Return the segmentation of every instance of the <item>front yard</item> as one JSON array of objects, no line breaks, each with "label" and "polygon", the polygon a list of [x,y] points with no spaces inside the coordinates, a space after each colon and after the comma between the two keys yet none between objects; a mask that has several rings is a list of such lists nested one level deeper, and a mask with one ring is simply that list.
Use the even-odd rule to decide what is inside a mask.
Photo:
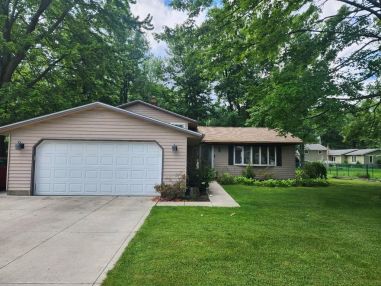
[{"label": "front yard", "polygon": [[109,274],[103,285],[381,285],[381,183],[371,183],[360,181],[349,181],[331,180],[331,187],[263,188],[238,185],[224,187],[237,200],[242,208],[155,207],[139,232],[132,241],[113,270]]}]

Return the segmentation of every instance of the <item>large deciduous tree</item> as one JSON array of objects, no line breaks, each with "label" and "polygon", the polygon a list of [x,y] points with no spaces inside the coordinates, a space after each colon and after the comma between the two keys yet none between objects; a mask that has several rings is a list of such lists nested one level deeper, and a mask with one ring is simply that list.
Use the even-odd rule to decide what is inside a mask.
[{"label": "large deciduous tree", "polygon": [[169,51],[169,57],[165,66],[165,73],[167,85],[171,88],[171,95],[172,109],[180,113],[195,119],[203,121],[207,119],[210,115],[211,100],[210,93],[210,83],[206,76],[203,74],[202,63],[204,59],[199,52],[199,44],[195,31],[197,29],[193,21],[189,21],[182,26],[178,26],[172,29],[166,28],[159,38],[167,42]]},{"label": "large deciduous tree", "polygon": [[97,100],[115,104],[125,101],[132,87],[137,84],[135,77],[141,69],[142,63],[146,60],[148,47],[142,32],[146,29],[151,29],[150,16],[142,20],[131,15],[130,4],[134,1],[124,0],[102,1],[78,0],[53,1],[49,0],[3,0],[0,5],[0,124],[22,119],[68,107]]},{"label": "large deciduous tree", "polygon": [[[309,141],[337,127],[337,123],[346,118],[345,114],[362,112],[361,103],[366,99],[371,99],[376,109],[381,99],[379,78],[381,58],[379,53],[381,40],[380,25],[381,2],[368,0],[358,1],[341,0],[344,5],[335,15],[323,17],[320,9],[326,1],[292,0],[276,0],[272,1],[258,0],[224,1],[209,10],[207,19],[198,30],[200,46],[199,53],[204,59],[204,68],[215,88],[215,93],[233,112],[247,111],[247,124],[277,128],[283,131],[289,131]],[[199,12],[200,7],[210,4],[210,1],[186,1],[176,0],[173,6],[183,9],[188,9],[193,13]]]}]

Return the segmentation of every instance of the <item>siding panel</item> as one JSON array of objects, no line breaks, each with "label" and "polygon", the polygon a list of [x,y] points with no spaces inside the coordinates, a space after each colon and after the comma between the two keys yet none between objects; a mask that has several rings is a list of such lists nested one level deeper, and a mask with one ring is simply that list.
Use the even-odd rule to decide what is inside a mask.
[{"label": "siding panel", "polygon": [[[164,155],[163,170],[163,178],[164,182],[172,182],[182,175],[186,173],[187,139],[186,135],[171,129],[150,124],[150,123],[100,108],[92,110],[80,112],[76,114],[63,117],[13,130],[11,133],[10,152],[10,158],[8,166],[8,192],[14,194],[21,194],[30,193],[30,189],[32,166],[32,158],[33,146],[38,143],[41,139],[72,139],[95,140],[123,140],[156,141],[162,146]],[[25,144],[24,150],[15,150],[14,146],[18,140]],[[172,146],[175,143],[178,147],[178,152],[172,152]]]},{"label": "siding panel", "polygon": [[187,126],[185,127],[188,128],[188,122],[184,119],[178,117],[161,111],[142,104],[137,103],[137,104],[132,105],[125,108],[126,110],[130,111],[147,116],[166,122],[171,123],[183,123]]}]

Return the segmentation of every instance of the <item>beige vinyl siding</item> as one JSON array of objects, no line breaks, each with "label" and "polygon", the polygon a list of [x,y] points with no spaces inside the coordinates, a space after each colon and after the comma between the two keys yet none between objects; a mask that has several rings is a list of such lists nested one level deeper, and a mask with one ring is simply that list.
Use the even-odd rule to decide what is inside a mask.
[{"label": "beige vinyl siding", "polygon": [[[347,156],[341,155],[330,155],[330,161],[331,161],[336,164],[343,164],[347,162],[345,161],[346,157]],[[333,159],[331,158],[335,157],[335,161],[333,161]],[[349,161],[350,159],[351,158],[347,158]]]},{"label": "beige vinyl siding", "polygon": [[[33,147],[42,139],[67,139],[102,140],[120,140],[155,141],[162,146],[164,155],[163,170],[163,178],[164,182],[170,182],[175,180],[179,176],[186,173],[187,139],[186,135],[174,130],[156,125],[137,119],[101,108],[80,112],[60,118],[54,119],[13,130],[11,133],[11,137],[8,167],[8,192],[16,194],[30,194],[32,166],[32,157]],[[18,141],[24,142],[25,146],[24,150],[15,150],[14,146]],[[174,143],[178,146],[178,151],[173,153],[171,148]]]},{"label": "beige vinyl siding", "polygon": [[355,157],[355,162],[352,162],[352,155],[346,155],[346,157],[349,165],[350,164],[364,164],[364,156],[362,155],[357,155],[353,156]]},{"label": "beige vinyl siding", "polygon": [[185,128],[188,129],[188,121],[179,117],[167,113],[145,105],[143,104],[137,103],[130,106],[125,107],[124,109],[129,111],[147,116],[153,118],[169,123],[180,123],[185,124]]},{"label": "beige vinyl siding", "polygon": [[[366,155],[365,156],[364,160],[365,164],[377,164],[377,161],[380,160],[381,160],[381,151],[375,151],[377,152],[370,153]],[[373,163],[370,163],[370,156],[373,156]]]},{"label": "beige vinyl siding", "polygon": [[[253,166],[254,172],[258,178],[262,177],[266,174],[271,174],[274,179],[286,179],[295,177],[295,145],[282,145],[282,166],[267,167],[263,167]],[[214,168],[219,174],[228,173],[235,175],[241,175],[243,170],[245,169],[245,166],[228,165],[228,145],[214,145]]]}]

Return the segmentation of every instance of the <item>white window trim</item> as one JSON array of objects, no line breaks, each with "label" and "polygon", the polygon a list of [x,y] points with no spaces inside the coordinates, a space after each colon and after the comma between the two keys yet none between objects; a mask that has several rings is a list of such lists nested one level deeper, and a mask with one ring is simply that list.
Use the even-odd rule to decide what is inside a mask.
[{"label": "white window trim", "polygon": [[352,155],[351,157],[351,161],[352,163],[356,163],[356,158],[357,160],[356,156]]},{"label": "white window trim", "polygon": [[[267,152],[267,164],[262,164],[262,146],[258,146],[259,148],[259,164],[253,164],[253,147],[251,144],[250,149],[250,161],[249,165],[244,163],[244,158],[245,146],[241,145],[234,145],[233,152],[233,164],[236,166],[249,166],[247,165],[256,166],[260,166],[277,167],[277,147],[279,146],[274,146],[275,155],[275,159],[274,164],[269,164],[270,160],[269,155],[269,145],[266,146]],[[241,157],[241,163],[240,164],[236,163],[236,147],[240,147],[242,148]]]}]

